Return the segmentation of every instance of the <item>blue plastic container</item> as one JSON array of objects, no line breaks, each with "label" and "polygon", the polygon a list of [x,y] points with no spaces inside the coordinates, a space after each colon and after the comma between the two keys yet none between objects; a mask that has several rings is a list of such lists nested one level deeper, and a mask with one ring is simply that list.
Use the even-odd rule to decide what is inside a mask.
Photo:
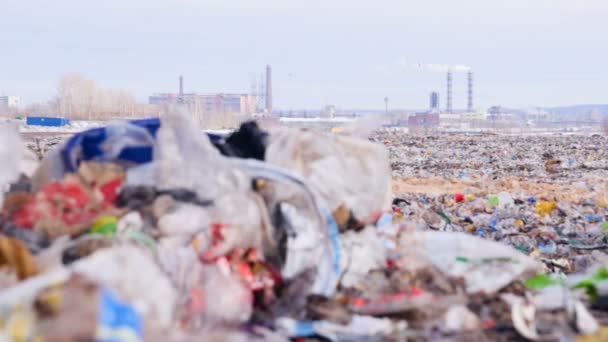
[{"label": "blue plastic container", "polygon": [[59,117],[27,117],[26,122],[27,125],[34,126],[58,127],[64,126],[69,124],[71,120],[67,118]]}]

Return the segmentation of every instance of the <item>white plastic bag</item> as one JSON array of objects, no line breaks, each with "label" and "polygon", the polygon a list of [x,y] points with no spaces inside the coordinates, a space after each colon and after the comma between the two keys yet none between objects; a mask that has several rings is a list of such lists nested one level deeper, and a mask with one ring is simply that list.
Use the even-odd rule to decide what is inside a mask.
[{"label": "white plastic bag", "polygon": [[382,337],[391,337],[391,335],[407,328],[407,323],[403,321],[396,323],[387,318],[378,318],[370,316],[354,315],[348,325],[342,325],[326,321],[318,321],[302,322],[284,317],[277,319],[276,324],[279,331],[287,336],[291,338],[302,337],[307,337],[317,335],[323,336],[333,341],[371,340],[378,339]]},{"label": "white plastic bag", "polygon": [[386,264],[386,254],[384,242],[377,234],[375,227],[369,226],[360,232],[350,231],[341,235],[340,240],[344,254],[342,261],[344,271],[341,281],[341,285],[348,288],[354,286],[372,270],[385,268]]},{"label": "white plastic bag", "polygon": [[391,173],[388,157],[388,152],[384,146],[366,140],[349,137],[325,134],[309,131],[290,129],[277,129],[270,132],[268,145],[265,156],[266,161],[292,171],[306,180],[320,197],[324,199],[332,212],[343,205],[352,211],[355,217],[360,220],[364,220],[375,214],[390,209],[391,197]]},{"label": "white plastic bag", "polygon": [[416,231],[403,234],[399,242],[403,260],[406,264],[408,256],[412,254],[412,258],[423,257],[449,276],[456,277],[464,277],[466,284],[467,293],[476,293],[481,291],[490,294],[496,292],[516,279],[524,279],[532,276],[542,271],[541,265],[530,257],[511,247],[500,243],[461,233],[426,231],[420,232]]},{"label": "white plastic bag", "polygon": [[173,318],[174,309],[177,299],[177,294],[169,279],[155,262],[153,256],[142,249],[130,246],[119,246],[99,250],[89,256],[74,263],[72,267],[73,271],[116,291],[122,299],[130,302],[142,316],[155,320],[162,327],[169,327]]},{"label": "white plastic bag", "polygon": [[5,124],[0,126],[0,159],[3,164],[0,170],[0,205],[2,205],[4,192],[7,190],[10,184],[18,179],[20,172],[20,168],[23,155],[23,143],[16,127],[12,125]]}]

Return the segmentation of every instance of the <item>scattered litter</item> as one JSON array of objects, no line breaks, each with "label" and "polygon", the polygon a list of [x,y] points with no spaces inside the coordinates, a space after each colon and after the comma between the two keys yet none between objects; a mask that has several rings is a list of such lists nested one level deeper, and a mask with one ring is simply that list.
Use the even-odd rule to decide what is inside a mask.
[{"label": "scattered litter", "polygon": [[70,136],[36,138],[23,142],[14,127],[2,127],[2,140],[12,149],[0,151],[6,166],[0,176],[3,196],[0,231],[0,340],[105,340],[109,341],[262,340],[521,340],[602,341],[606,335],[608,300],[608,144],[603,137],[444,136],[414,137],[380,129],[368,140],[352,136],[284,128],[265,128],[251,121],[226,136],[204,133],[187,114],[173,113],[158,118],[102,124]]}]

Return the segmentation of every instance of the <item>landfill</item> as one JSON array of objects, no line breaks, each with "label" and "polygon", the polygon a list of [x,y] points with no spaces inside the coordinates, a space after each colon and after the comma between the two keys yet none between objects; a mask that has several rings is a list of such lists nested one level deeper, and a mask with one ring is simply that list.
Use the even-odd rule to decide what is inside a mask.
[{"label": "landfill", "polygon": [[227,136],[204,132],[184,113],[170,113],[154,119],[112,122],[65,137],[25,142],[13,126],[0,126],[2,204],[0,246],[0,341],[491,341],[608,341],[608,145],[604,136],[530,136],[462,135],[415,136],[380,129],[367,138],[284,127],[263,127],[248,121]]}]

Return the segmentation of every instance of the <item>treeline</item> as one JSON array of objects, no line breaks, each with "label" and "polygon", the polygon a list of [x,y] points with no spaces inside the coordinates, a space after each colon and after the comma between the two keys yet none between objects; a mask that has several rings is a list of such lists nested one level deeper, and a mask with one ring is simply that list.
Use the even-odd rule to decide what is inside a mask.
[{"label": "treeline", "polygon": [[[78,73],[71,73],[65,75],[60,79],[55,97],[47,103],[39,103],[26,106],[18,110],[18,116],[59,116],[79,120],[105,120],[119,118],[148,117],[158,115],[159,111],[158,107],[146,104],[138,103],[134,94],[125,90],[106,89],[101,87],[94,81]],[[2,114],[14,115],[16,111],[12,110]]]}]

